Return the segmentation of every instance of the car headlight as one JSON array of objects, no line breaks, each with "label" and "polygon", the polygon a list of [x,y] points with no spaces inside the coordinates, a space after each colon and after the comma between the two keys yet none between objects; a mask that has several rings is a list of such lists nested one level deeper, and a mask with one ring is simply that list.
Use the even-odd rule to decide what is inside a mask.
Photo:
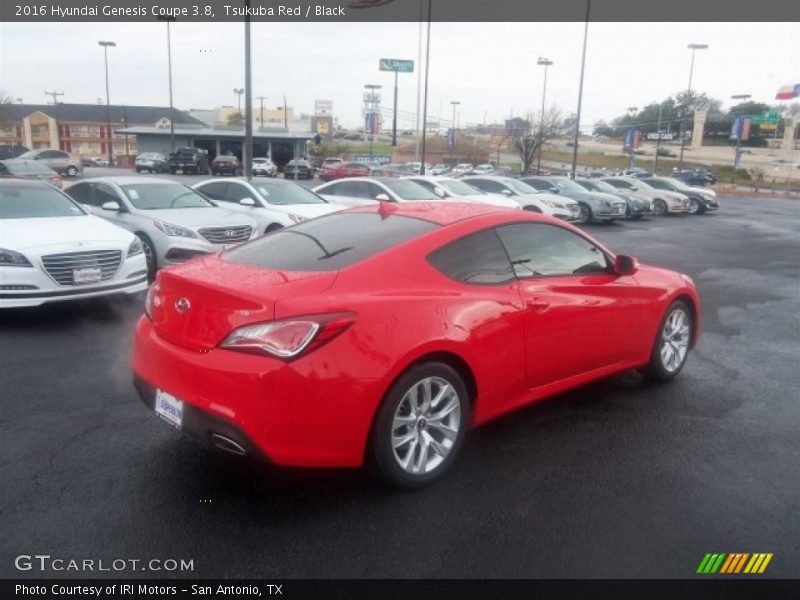
[{"label": "car headlight", "polygon": [[553,208],[565,208],[560,203],[553,201],[545,199],[541,200],[545,205],[550,207]]},{"label": "car headlight", "polygon": [[299,223],[308,220],[308,218],[294,213],[288,213],[289,218],[295,223]]},{"label": "car headlight", "polygon": [[33,266],[27,258],[21,253],[10,250],[0,248],[0,266],[7,267],[31,267]]},{"label": "car headlight", "polygon": [[169,223],[155,218],[153,222],[158,229],[167,235],[173,237],[197,238],[197,235],[191,230],[187,228]]},{"label": "car headlight", "polygon": [[126,259],[143,253],[143,245],[141,241],[138,237],[134,237],[129,246],[127,252]]},{"label": "car headlight", "polygon": [[600,200],[600,205],[601,207],[606,209],[611,208],[611,204],[608,201],[604,200]]}]

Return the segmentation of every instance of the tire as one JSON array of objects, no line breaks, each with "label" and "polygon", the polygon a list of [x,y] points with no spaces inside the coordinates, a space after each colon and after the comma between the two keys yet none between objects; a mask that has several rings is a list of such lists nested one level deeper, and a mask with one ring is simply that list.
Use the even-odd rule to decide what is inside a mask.
[{"label": "tire", "polygon": [[686,363],[694,330],[692,312],[686,302],[679,300],[672,303],[666,311],[660,322],[653,345],[649,363],[642,371],[648,378],[660,381],[668,381],[674,379],[680,372]]},{"label": "tire", "polygon": [[66,171],[66,175],[72,178],[77,177],[78,173],[78,169],[74,166],[71,165],[67,167]]},{"label": "tire", "polygon": [[537,207],[532,205],[528,205],[524,207],[523,206],[523,210],[534,213],[540,214],[543,212]]},{"label": "tire", "polygon": [[272,223],[266,228],[265,233],[266,234],[279,230],[283,228],[283,226],[277,223]]},{"label": "tire", "polygon": [[[412,366],[397,379],[385,396],[377,413],[370,436],[368,463],[376,475],[392,486],[404,489],[416,489],[432,484],[443,476],[453,463],[462,447],[469,421],[469,395],[464,381],[455,369],[444,363],[432,362]],[[433,402],[443,390],[445,394],[434,406]],[[428,408],[422,407],[427,399]],[[424,389],[428,390],[427,398]]]},{"label": "tire", "polygon": [[583,203],[579,203],[579,214],[578,218],[576,222],[579,224],[585,224],[591,222],[593,218],[593,214],[591,208],[587,205]]},{"label": "tire", "polygon": [[695,198],[690,198],[689,203],[688,213],[692,215],[696,215],[702,213],[702,208],[701,203]]},{"label": "tire", "polygon": [[147,272],[148,282],[154,281],[158,267],[157,255],[153,243],[147,235],[143,233],[137,232],[136,234],[142,243],[144,250],[145,257],[147,265]]},{"label": "tire", "polygon": [[656,199],[653,203],[653,216],[664,216],[668,213],[668,208],[665,201],[661,199]]}]

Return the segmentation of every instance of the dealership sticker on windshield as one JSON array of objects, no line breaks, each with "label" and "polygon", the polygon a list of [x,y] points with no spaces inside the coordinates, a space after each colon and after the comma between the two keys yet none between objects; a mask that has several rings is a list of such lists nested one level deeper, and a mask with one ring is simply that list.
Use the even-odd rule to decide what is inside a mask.
[{"label": "dealership sticker on windshield", "polygon": [[182,425],[183,411],[183,402],[170,394],[161,390],[156,390],[155,412],[161,417],[176,428],[180,429]]}]

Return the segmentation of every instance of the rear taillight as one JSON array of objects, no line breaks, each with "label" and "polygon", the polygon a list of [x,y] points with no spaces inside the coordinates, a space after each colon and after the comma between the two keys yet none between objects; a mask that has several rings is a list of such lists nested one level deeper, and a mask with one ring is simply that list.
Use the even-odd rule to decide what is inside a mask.
[{"label": "rear taillight", "polygon": [[144,311],[147,317],[152,321],[152,314],[153,308],[160,306],[161,302],[161,298],[159,294],[160,290],[158,283],[154,282],[148,289],[145,299]]},{"label": "rear taillight", "polygon": [[230,333],[220,346],[227,349],[274,356],[279,358],[290,359],[311,351],[328,342],[341,333],[355,321],[355,315],[351,313],[336,313],[323,315],[313,315],[277,321],[253,324],[241,327]]}]

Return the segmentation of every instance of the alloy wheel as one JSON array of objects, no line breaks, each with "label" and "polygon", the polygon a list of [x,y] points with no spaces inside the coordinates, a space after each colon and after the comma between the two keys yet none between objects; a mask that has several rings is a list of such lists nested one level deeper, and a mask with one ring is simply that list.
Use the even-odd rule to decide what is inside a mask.
[{"label": "alloy wheel", "polygon": [[680,307],[675,307],[665,320],[661,335],[660,355],[663,366],[669,373],[674,373],[682,366],[687,354],[689,343],[690,331],[689,318],[684,309]]},{"label": "alloy wheel", "polygon": [[391,443],[395,460],[404,472],[414,475],[423,475],[431,472],[441,465],[450,453],[458,437],[461,424],[461,400],[455,388],[446,380],[440,377],[433,376],[424,378],[413,385],[404,395],[395,412],[392,423]]},{"label": "alloy wheel", "polygon": [[700,206],[698,200],[694,198],[691,198],[689,204],[688,210],[689,214],[696,214],[700,211]]},{"label": "alloy wheel", "polygon": [[653,207],[653,213],[657,216],[662,216],[666,214],[667,210],[666,203],[662,200],[655,200]]},{"label": "alloy wheel", "polygon": [[579,207],[579,212],[578,223],[584,224],[589,221],[591,217],[590,210],[586,205],[580,204]]}]

